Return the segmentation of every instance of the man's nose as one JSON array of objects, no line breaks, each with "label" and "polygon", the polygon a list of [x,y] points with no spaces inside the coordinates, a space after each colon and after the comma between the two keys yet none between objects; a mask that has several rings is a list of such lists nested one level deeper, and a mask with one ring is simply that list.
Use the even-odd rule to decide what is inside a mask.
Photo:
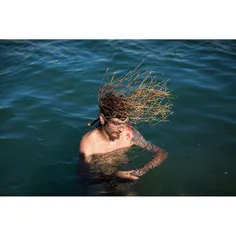
[{"label": "man's nose", "polygon": [[124,130],[124,126],[120,126],[118,129],[119,132],[122,132]]}]

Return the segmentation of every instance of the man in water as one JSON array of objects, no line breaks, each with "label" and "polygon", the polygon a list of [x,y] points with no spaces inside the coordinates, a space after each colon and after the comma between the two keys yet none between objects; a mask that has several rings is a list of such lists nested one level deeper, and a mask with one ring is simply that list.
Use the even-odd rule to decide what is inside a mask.
[{"label": "man in water", "polygon": [[[99,118],[94,122],[99,122],[97,127],[83,136],[80,143],[80,158],[87,166],[87,171],[100,173],[100,178],[111,180],[118,179],[125,182],[137,181],[142,176],[152,169],[160,165],[167,157],[167,152],[155,145],[145,140],[138,130],[132,127],[129,123],[129,114],[130,108],[128,104],[128,100],[124,97],[111,92],[106,94],[99,105],[100,109]],[[101,165],[95,165],[95,171],[94,168],[94,163],[101,162],[106,159],[107,166],[113,166],[117,159],[117,157],[129,149],[129,148],[135,145],[152,153],[154,158],[141,168],[134,170],[120,170],[117,166],[107,174],[99,170],[102,169]],[[111,157],[107,159],[107,155]]]}]

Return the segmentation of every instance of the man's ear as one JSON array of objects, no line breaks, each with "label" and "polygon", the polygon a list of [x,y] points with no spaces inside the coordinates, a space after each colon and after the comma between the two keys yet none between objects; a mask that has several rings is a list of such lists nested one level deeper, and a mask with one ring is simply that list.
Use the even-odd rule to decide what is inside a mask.
[{"label": "man's ear", "polygon": [[103,114],[101,112],[99,116],[100,122],[102,125],[105,124],[105,118]]}]

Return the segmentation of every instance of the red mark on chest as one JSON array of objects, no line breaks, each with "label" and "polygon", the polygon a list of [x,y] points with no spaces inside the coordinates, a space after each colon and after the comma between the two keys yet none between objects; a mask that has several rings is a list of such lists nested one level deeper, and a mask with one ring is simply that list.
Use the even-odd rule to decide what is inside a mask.
[{"label": "red mark on chest", "polygon": [[131,134],[129,133],[127,133],[126,136],[130,139],[131,138]]},{"label": "red mark on chest", "polygon": [[129,140],[131,139],[133,135],[132,130],[132,126],[127,126],[128,133],[127,131],[126,135],[128,141]]},{"label": "red mark on chest", "polygon": [[132,126],[127,126],[127,129],[132,132]]}]

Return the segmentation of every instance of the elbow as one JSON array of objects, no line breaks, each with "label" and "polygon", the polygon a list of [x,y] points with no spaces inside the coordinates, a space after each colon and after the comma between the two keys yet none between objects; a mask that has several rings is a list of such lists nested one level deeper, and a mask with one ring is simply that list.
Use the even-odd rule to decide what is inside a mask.
[{"label": "elbow", "polygon": [[168,152],[166,152],[166,151],[162,149],[160,150],[156,153],[156,158],[160,160],[160,162],[161,162],[165,161],[168,157]]},{"label": "elbow", "polygon": [[164,151],[165,160],[166,159],[168,158],[168,152]]},{"label": "elbow", "polygon": [[167,152],[164,150],[162,150],[162,159],[163,161],[167,159],[168,157],[168,152]]}]

